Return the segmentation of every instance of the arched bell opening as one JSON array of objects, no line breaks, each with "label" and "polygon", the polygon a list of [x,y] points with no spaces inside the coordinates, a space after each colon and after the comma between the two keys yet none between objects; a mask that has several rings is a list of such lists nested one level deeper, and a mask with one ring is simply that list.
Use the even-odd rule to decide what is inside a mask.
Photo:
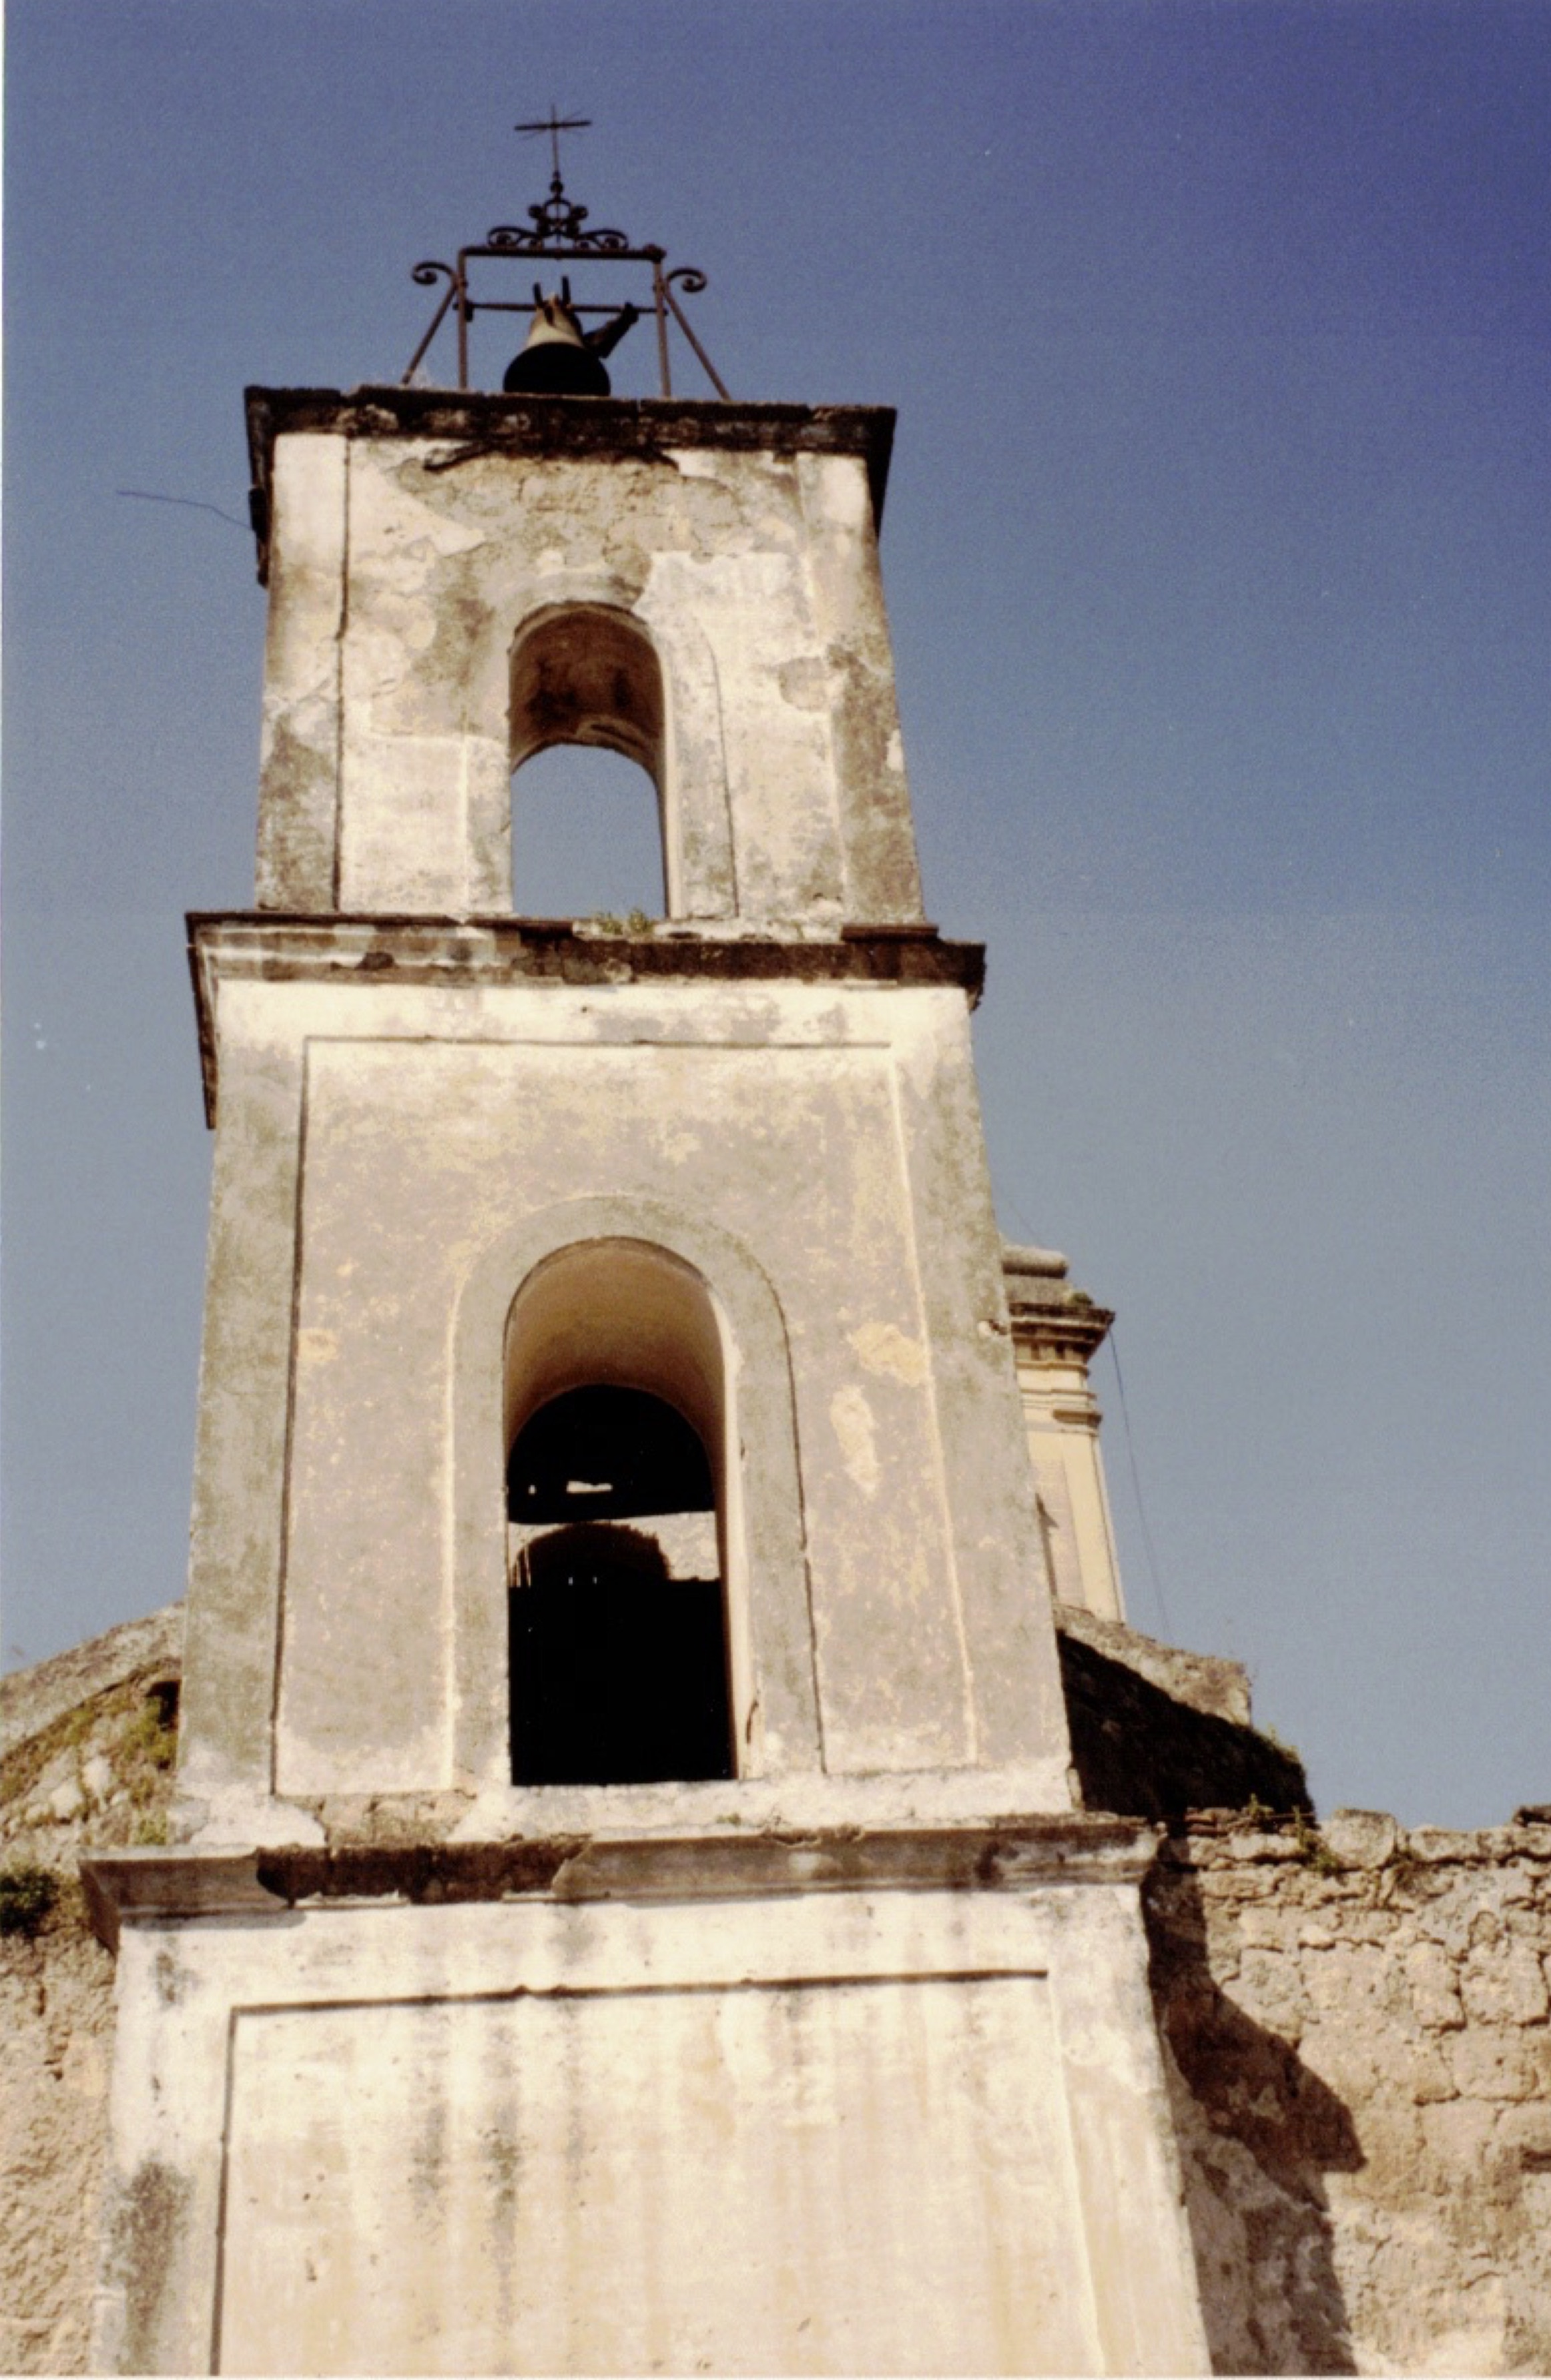
[{"label": "arched bell opening", "polygon": [[662,669],[651,640],[629,614],[600,605],[578,605],[549,612],[525,625],[514,644],[511,660],[512,892],[514,910],[527,916],[660,917],[672,907],[666,814],[665,703]]},{"label": "arched bell opening", "polygon": [[517,1540],[511,1590],[511,1718],[514,1780],[520,1783],[618,1783],[730,1777],[733,1773],[724,1606],[710,1466],[695,1432],[669,1404],[641,1390],[596,1386],[569,1390],[535,1413],[513,1449],[507,1475],[509,1524]]},{"label": "arched bell opening", "polygon": [[507,1377],[511,1773],[516,1784],[616,1784],[730,1778],[737,1773],[733,1726],[735,1652],[728,1622],[728,1548],[736,1543],[738,1494],[728,1475],[728,1423],[720,1326],[703,1282],[678,1259],[638,1242],[614,1241],[570,1246],[541,1266],[519,1295],[507,1328]]}]

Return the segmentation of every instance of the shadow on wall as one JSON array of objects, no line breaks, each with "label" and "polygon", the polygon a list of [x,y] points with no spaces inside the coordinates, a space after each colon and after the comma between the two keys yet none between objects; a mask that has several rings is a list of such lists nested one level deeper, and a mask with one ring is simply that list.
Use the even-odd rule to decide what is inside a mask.
[{"label": "shadow on wall", "polygon": [[1325,2173],[1355,2171],[1364,2161],[1349,2109],[1283,2038],[1246,2015],[1217,1983],[1185,1814],[1211,1810],[1303,1814],[1313,1808],[1298,1756],[1247,1724],[1166,1691],[1131,1664],[1141,1657],[1182,1658],[1112,1628],[1133,1658],[1116,1658],[1087,1638],[1094,1623],[1068,1613],[1059,1625],[1059,1645],[1075,1766],[1087,1808],[1165,1822],[1170,1830],[1145,1888],[1153,1997],[1161,2036],[1214,2371],[1237,2374],[1352,2373],[1358,2369],[1335,2261]]},{"label": "shadow on wall", "polygon": [[1298,1756],[1248,1725],[1200,1709],[1158,1687],[1122,1660],[1115,1659],[1061,1626],[1058,1641],[1074,1762],[1087,1809],[1154,1820],[1172,1818],[1192,1809],[1242,1809],[1255,1803],[1267,1812],[1312,1811],[1306,1779]]},{"label": "shadow on wall", "polygon": [[1365,2161],[1346,2104],[1302,2062],[1288,2042],[1253,2021],[1221,1989],[1210,1969],[1206,1920],[1185,1828],[1172,1830],[1145,1888],[1151,1981],[1183,2171],[1186,2200],[1214,2372],[1241,2374],[1355,2374],[1349,2313],[1337,2272],[1325,2173],[1356,2171]]}]

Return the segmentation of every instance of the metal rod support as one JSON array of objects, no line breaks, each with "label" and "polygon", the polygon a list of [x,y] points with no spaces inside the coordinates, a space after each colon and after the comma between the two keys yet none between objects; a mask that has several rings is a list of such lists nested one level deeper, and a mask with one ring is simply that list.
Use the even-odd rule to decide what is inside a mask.
[{"label": "metal rod support", "polygon": [[456,295],[456,284],[449,284],[427,330],[403,374],[401,384],[408,385],[433,341]]},{"label": "metal rod support", "polygon": [[653,261],[653,306],[655,319],[662,395],[666,399],[672,395],[671,375],[665,302],[668,295],[663,275],[661,259],[654,258]]},{"label": "metal rod support", "polygon": [[720,378],[678,304],[670,287],[665,282],[664,293],[675,317],[695,354],[723,401],[730,402],[730,393]]}]

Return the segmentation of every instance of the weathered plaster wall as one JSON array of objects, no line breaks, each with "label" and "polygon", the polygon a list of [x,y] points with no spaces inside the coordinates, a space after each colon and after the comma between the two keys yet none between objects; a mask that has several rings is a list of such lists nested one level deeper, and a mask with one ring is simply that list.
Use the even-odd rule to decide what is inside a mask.
[{"label": "weathered plaster wall", "polygon": [[[554,739],[607,743],[644,761],[660,783],[670,915],[679,917],[920,918],[921,897],[876,550],[873,475],[889,417],[761,407],[707,408],[479,397],[425,404],[389,391],[364,401],[316,393],[256,392],[271,515],[269,624],[258,878],[261,906],[282,909],[487,912],[512,908],[509,772],[527,748]],[[644,644],[661,678],[648,702],[639,683],[614,695],[555,649],[531,686],[520,648],[536,626],[580,607],[592,633]]]},{"label": "weathered plaster wall", "polygon": [[1165,2041],[1215,2369],[1239,2373],[1545,2373],[1551,2354],[1551,1824],[1519,1825],[1472,1834],[1398,1828],[1388,1816],[1339,1811],[1321,1829],[1247,1816],[1197,1817],[1170,1833],[1147,1888],[1154,1997]]},{"label": "weathered plaster wall", "polygon": [[[740,1785],[776,1777],[1020,1767],[993,1807],[1069,1808],[1066,1727],[1002,1304],[1000,1257],[979,1128],[965,999],[959,986],[691,980],[568,985],[510,977],[476,946],[454,983],[406,982],[394,964],[332,981],[219,977],[221,1083],[195,1492],[184,1785],[227,1840],[295,1840],[296,1815],[232,1811],[229,1798],[474,1789],[511,1799],[506,1712],[502,1336],[523,1282],[564,1245],[639,1241],[683,1259],[724,1317],[729,1441],[741,1444],[727,1513],[729,1602],[749,1652],[736,1723]],[[528,1822],[504,1804],[474,1821],[484,1835],[509,1835]],[[415,938],[384,934],[389,963]]]},{"label": "weathered plaster wall", "polygon": [[[111,2227],[166,2208],[154,2253],[108,2266],[98,2334],[111,2369],[186,2372],[202,2367],[214,2335],[222,2371],[1194,2372],[1207,2369],[1147,1997],[1129,1826],[1069,1819],[1035,1823],[1003,1849],[922,1835],[897,1846],[913,1881],[825,1890],[826,1850],[748,1840],[702,1863],[688,1842],[617,1843],[589,1869],[580,1853],[549,1890],[472,1902],[418,1894],[412,1861],[401,1870],[409,1900],[247,1908],[242,1924],[133,1923],[122,1933]],[[758,1887],[773,1858],[787,1873],[774,1892]]]}]

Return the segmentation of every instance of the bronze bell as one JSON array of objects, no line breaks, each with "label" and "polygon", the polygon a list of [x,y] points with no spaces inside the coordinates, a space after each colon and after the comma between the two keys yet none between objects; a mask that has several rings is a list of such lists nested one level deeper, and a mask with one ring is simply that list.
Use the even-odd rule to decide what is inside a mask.
[{"label": "bronze bell", "polygon": [[605,395],[611,394],[611,380],[603,361],[639,318],[639,310],[631,303],[594,331],[584,333],[572,305],[569,281],[565,277],[558,296],[547,296],[534,284],[532,318],[523,348],[507,368],[502,385],[507,393]]}]

